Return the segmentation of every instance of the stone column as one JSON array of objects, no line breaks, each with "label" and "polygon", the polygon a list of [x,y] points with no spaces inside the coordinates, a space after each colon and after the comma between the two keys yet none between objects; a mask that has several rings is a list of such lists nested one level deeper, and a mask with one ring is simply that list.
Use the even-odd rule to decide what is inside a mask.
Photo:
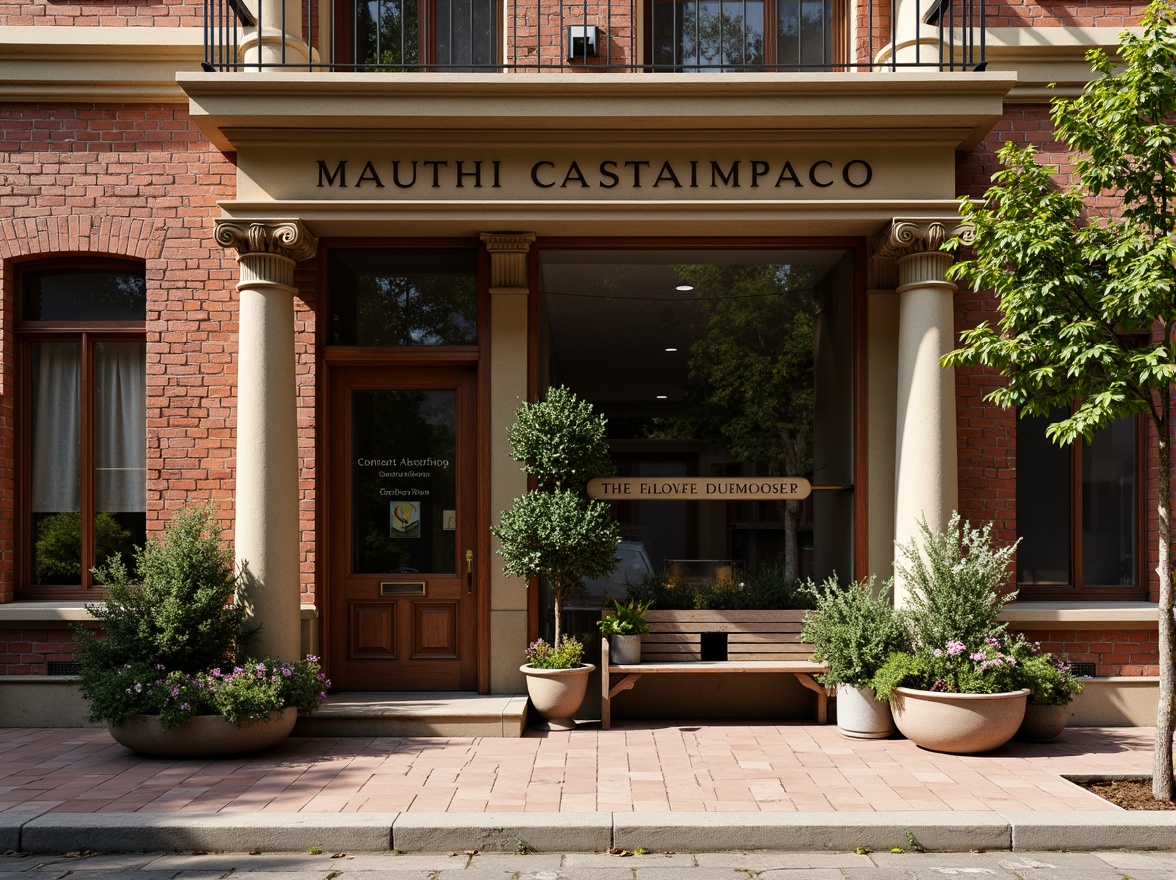
[{"label": "stone column", "polygon": [[305,70],[311,58],[318,54],[312,51],[303,38],[302,20],[304,5],[297,0],[251,0],[249,8],[256,22],[243,28],[244,36],[238,49],[240,60],[246,65],[244,69],[264,72],[279,70],[284,66]]},{"label": "stone column", "polygon": [[[958,504],[957,447],[954,370],[940,366],[940,358],[955,347],[953,296],[957,287],[945,278],[953,257],[939,249],[948,238],[963,230],[940,221],[895,219],[878,253],[896,258],[898,273],[898,325],[894,535],[896,544],[905,544],[918,534],[918,524],[923,517],[933,531],[943,530]],[[900,578],[895,579],[895,604],[904,604],[906,592]]]},{"label": "stone column", "polygon": [[[505,427],[513,423],[518,406],[527,399],[528,388],[529,320],[529,255],[535,236],[530,233],[485,233],[481,237],[490,256],[490,416],[491,430],[490,453],[490,514],[493,521],[527,489],[526,476],[510,455]],[[491,672],[491,693],[523,692],[526,683],[518,669],[527,643],[527,585],[516,578],[509,578],[502,574],[500,558],[495,552],[490,562]]]},{"label": "stone column", "polygon": [[889,235],[889,228],[874,240],[868,262],[866,332],[867,343],[867,415],[868,459],[867,512],[869,533],[867,571],[884,581],[893,575],[894,544],[897,373],[898,353],[898,270],[894,257],[880,254]]},{"label": "stone column", "polygon": [[218,219],[214,236],[219,245],[237,249],[240,264],[236,476],[234,545],[238,563],[246,567],[245,589],[252,622],[263,627],[251,650],[258,656],[297,660],[300,650],[300,565],[299,472],[294,333],[294,264],[316,254],[317,241],[298,220],[257,221]]}]

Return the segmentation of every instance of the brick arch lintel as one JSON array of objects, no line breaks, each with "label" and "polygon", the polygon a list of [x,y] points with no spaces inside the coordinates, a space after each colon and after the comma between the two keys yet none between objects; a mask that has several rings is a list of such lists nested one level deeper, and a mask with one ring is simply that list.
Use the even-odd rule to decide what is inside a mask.
[{"label": "brick arch lintel", "polygon": [[161,220],[150,218],[117,217],[80,214],[0,220],[0,259],[5,261],[42,255],[91,253],[136,258],[146,261],[159,259],[162,254],[166,236],[166,227]]}]

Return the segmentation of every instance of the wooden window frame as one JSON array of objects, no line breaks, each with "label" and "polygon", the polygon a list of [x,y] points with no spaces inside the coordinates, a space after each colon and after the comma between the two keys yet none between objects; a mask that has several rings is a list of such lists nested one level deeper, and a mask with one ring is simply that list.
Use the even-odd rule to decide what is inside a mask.
[{"label": "wooden window frame", "polygon": [[[106,342],[146,342],[146,321],[24,321],[23,316],[23,278],[26,273],[51,270],[116,271],[146,273],[141,262],[99,259],[39,261],[19,266],[15,295],[18,401],[15,410],[18,420],[16,465],[18,469],[15,535],[17,551],[16,591],[19,598],[27,600],[84,598],[93,599],[98,591],[87,562],[94,554],[94,445],[93,360],[95,344]],[[77,341],[81,347],[81,373],[79,380],[80,497],[82,564],[81,584],[37,584],[33,582],[34,568],[31,499],[32,450],[31,423],[31,342],[55,342]]]}]

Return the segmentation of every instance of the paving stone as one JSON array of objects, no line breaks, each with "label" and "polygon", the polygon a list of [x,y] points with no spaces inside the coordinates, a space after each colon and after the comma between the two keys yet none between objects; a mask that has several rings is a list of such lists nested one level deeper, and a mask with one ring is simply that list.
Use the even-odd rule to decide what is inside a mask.
[{"label": "paving stone", "polygon": [[685,869],[669,867],[638,867],[635,872],[637,880],[748,880],[750,873],[747,869],[740,868],[700,867]]},{"label": "paving stone", "polygon": [[869,856],[850,853],[757,852],[752,853],[740,852],[726,852],[724,853],[700,853],[695,857],[700,866],[746,868],[758,871],[766,871],[780,869],[835,869],[855,867],[869,867],[874,865]]},{"label": "paving stone", "polygon": [[639,866],[648,867],[667,867],[690,868],[701,863],[700,857],[687,853],[648,853],[641,855],[618,856],[605,853],[576,853],[565,855],[562,865],[564,869],[623,867],[631,869]]},{"label": "paving stone", "polygon": [[537,871],[545,871],[556,872],[560,867],[563,857],[561,853],[536,853],[528,855],[521,855],[505,853],[482,852],[470,857],[468,868],[488,868],[515,871],[526,873],[533,873]]},{"label": "paving stone", "polygon": [[1167,852],[1161,853],[1103,852],[1097,852],[1090,855],[1115,868],[1125,870],[1146,870],[1150,869],[1167,870],[1172,876],[1176,876],[1176,853]]},{"label": "paving stone", "polygon": [[151,867],[157,856],[149,853],[105,853],[92,855],[78,856],[59,855],[54,857],[52,861],[63,869],[72,872],[85,872],[101,870],[114,870],[135,871]]},{"label": "paving stone", "polygon": [[845,876],[842,870],[835,868],[797,868],[795,869],[770,869],[759,872],[754,875],[761,880],[844,880]]}]

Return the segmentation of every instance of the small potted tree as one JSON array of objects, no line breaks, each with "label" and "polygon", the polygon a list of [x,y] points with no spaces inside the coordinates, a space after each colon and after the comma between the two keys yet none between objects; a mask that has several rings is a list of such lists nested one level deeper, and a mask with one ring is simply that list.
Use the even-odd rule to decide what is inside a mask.
[{"label": "small potted tree", "polygon": [[508,433],[514,459],[522,463],[523,470],[534,479],[534,488],[517,499],[490,531],[501,542],[498,552],[504,559],[504,574],[531,579],[539,576],[551,587],[554,610],[554,641],[550,644],[541,638],[527,650],[528,662],[522,666],[532,703],[554,729],[569,729],[586,691],[588,675],[596,667],[582,663],[582,644],[562,632],[563,601],[586,578],[602,578],[614,570],[616,549],[621,536],[608,503],[588,498],[585,487],[590,479],[611,473],[604,418],[594,413],[591,405],[563,387],[551,388],[544,401],[522,404]]},{"label": "small potted tree", "polygon": [[801,639],[814,645],[813,660],[827,664],[830,670],[821,677],[827,687],[837,686],[837,725],[843,735],[854,738],[882,738],[893,734],[895,727],[889,705],[877,699],[872,688],[872,680],[891,654],[912,649],[912,636],[908,620],[891,603],[892,582],[888,581],[881,590],[876,590],[873,578],[842,587],[834,576],[818,586],[809,580],[804,589],[815,601],[816,609],[806,612]]}]

